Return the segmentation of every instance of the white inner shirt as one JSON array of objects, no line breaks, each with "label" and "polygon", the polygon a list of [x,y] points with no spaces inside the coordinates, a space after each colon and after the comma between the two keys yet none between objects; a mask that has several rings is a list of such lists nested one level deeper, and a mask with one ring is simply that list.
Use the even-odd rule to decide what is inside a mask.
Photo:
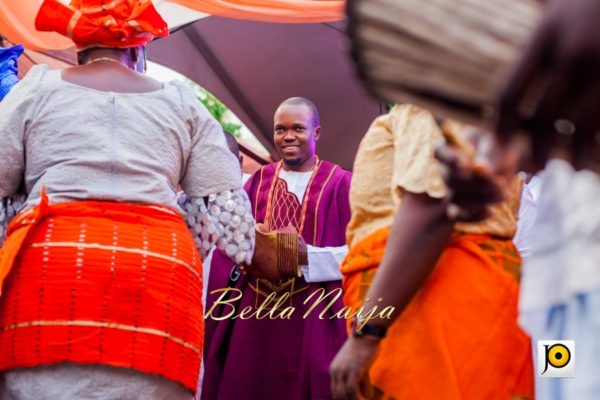
[{"label": "white inner shirt", "polygon": [[300,204],[302,204],[305,192],[313,172],[314,171],[303,172],[287,171],[282,168],[279,173],[279,178],[285,181],[287,185],[288,191],[294,194],[298,199]]}]

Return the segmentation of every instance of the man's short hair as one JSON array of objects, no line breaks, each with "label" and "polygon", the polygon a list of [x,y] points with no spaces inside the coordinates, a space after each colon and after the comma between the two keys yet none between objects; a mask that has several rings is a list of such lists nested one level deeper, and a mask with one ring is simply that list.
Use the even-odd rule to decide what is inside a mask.
[{"label": "man's short hair", "polygon": [[302,97],[293,97],[287,99],[280,104],[279,109],[283,106],[298,106],[303,105],[309,108],[311,112],[313,125],[316,129],[316,127],[320,126],[320,119],[318,111],[316,105],[310,100],[306,98]]}]

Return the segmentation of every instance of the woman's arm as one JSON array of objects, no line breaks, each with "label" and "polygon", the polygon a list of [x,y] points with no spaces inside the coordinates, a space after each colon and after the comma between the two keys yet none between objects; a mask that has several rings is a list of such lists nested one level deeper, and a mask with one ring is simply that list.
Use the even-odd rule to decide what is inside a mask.
[{"label": "woman's arm", "polygon": [[221,250],[236,264],[249,264],[252,258],[255,240],[255,222],[251,213],[250,202],[246,193],[243,189],[234,189],[212,194],[204,198],[188,198],[184,193],[179,196],[178,203],[185,213],[185,220],[193,236],[203,261],[214,246]]},{"label": "woman's arm", "polygon": [[434,199],[424,194],[405,193],[402,198],[402,202],[395,216],[383,259],[372,284],[366,295],[364,305],[365,311],[377,305],[379,309],[388,305],[396,308],[392,319],[372,319],[367,323],[384,327],[389,326],[407,305],[421,286],[435,265],[449,238],[455,224],[446,217],[446,201],[439,199]]},{"label": "woman's arm", "polygon": [[23,194],[19,194],[11,197],[0,198],[0,247],[2,246],[4,241],[6,238],[6,233],[8,226],[13,218],[17,215],[18,211],[26,200],[26,196]]},{"label": "woman's arm", "polygon": [[[377,305],[379,309],[386,306],[392,306],[396,308],[391,319],[374,318],[369,320],[367,324],[387,327],[398,317],[414,296],[430,274],[448,241],[454,225],[446,216],[446,201],[432,198],[424,194],[405,193],[395,216],[383,259],[365,299],[365,310]],[[333,395],[335,399],[356,398],[357,382],[360,374],[376,354],[379,339],[366,335],[361,337],[350,336],[334,360],[331,367]]]},{"label": "woman's arm", "polygon": [[203,257],[216,245],[220,249],[237,264],[250,264],[254,250],[255,236],[255,224],[248,196],[242,186],[242,176],[238,159],[229,150],[221,127],[194,95],[190,88],[180,83],[176,83],[182,97],[182,113],[190,127],[190,149],[184,164],[180,184],[186,196],[179,199],[179,203],[186,213],[186,220],[196,239],[197,244]]}]

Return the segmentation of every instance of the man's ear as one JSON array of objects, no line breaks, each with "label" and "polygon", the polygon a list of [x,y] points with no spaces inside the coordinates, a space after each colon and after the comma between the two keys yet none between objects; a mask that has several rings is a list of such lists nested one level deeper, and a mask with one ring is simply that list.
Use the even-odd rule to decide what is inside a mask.
[{"label": "man's ear", "polygon": [[318,126],[315,128],[314,135],[315,141],[318,141],[320,138],[321,132],[321,128],[322,127]]}]

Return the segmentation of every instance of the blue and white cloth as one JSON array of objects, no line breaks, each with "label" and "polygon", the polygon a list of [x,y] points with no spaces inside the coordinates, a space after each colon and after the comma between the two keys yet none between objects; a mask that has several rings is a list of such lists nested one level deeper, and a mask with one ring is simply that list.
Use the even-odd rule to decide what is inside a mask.
[{"label": "blue and white cloth", "polygon": [[0,101],[7,95],[14,85],[18,83],[18,72],[17,59],[23,53],[24,49],[22,45],[19,45],[8,48],[4,48],[0,47]]},{"label": "blue and white cloth", "polygon": [[587,170],[575,171],[566,161],[552,159],[545,171],[531,238],[531,253],[524,263],[522,271],[520,304],[521,324],[531,335],[534,355],[538,354],[535,348],[537,340],[575,340],[575,378],[537,378],[536,383],[536,400],[600,400],[600,377],[598,364],[600,359],[600,208],[597,203],[600,198],[600,175]]}]

